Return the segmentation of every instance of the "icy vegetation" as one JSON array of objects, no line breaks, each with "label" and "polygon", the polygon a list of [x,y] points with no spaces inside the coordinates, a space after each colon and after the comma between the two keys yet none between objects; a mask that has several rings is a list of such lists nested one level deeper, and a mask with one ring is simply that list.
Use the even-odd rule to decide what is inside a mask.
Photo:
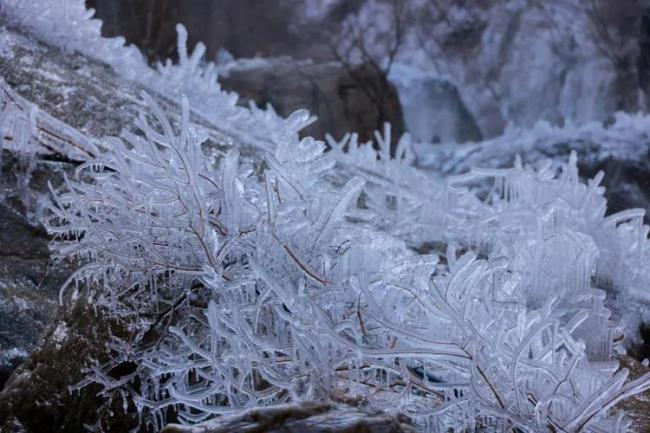
[{"label": "icy vegetation", "polygon": [[[81,0],[56,9],[50,1],[30,2],[4,0],[2,13],[58,45],[96,55],[120,72],[181,103],[180,116],[169,116],[144,93],[148,107],[120,137],[106,138],[61,190],[53,188],[44,223],[55,239],[52,248],[58,259],[77,258],[82,264],[61,289],[61,303],[76,299],[88,288],[91,303],[116,318],[132,317],[127,337],[114,335],[115,360],[95,367],[80,386],[99,382],[107,399],[134,406],[144,423],[157,430],[172,418],[190,424],[243,409],[308,400],[357,401],[370,407],[409,414],[422,432],[448,431],[613,433],[627,431],[623,414],[612,409],[620,400],[650,388],[650,374],[631,381],[615,359],[627,334],[634,333],[632,313],[613,316],[610,306],[635,304],[650,283],[650,245],[640,209],[607,216],[600,174],[586,183],[579,179],[574,152],[561,164],[545,161],[497,169],[469,166],[458,174],[444,175],[417,168],[409,136],[403,136],[391,156],[390,127],[376,134],[375,143],[360,143],[353,133],[324,143],[297,135],[313,119],[303,110],[283,119],[270,110],[236,107],[236,96],[220,91],[214,67],[201,62],[201,46],[190,56],[185,50],[186,32],[179,26],[180,64],[151,69],[119,41],[104,41]],[[203,148],[204,132],[190,121],[191,114],[201,115],[231,138],[231,149],[225,153]],[[472,156],[451,152],[433,164],[460,164]],[[134,371],[118,378],[109,373],[126,361],[135,365]],[[252,158],[241,155],[235,144],[249,144],[258,150]],[[72,33],[62,31],[61,18],[76,24]],[[593,127],[575,133],[615,134]],[[32,130],[23,130],[23,144],[27,148]]]},{"label": "icy vegetation", "polygon": [[[297,399],[363,398],[374,407],[405,411],[420,421],[423,431],[488,425],[498,431],[623,431],[620,418],[606,413],[617,401],[650,386],[649,376],[625,384],[627,373],[611,361],[621,334],[603,303],[606,293],[593,287],[598,281],[613,277],[621,264],[640,270],[647,261],[646,228],[640,225],[638,211],[603,218],[604,203],[597,179],[584,186],[578,179],[573,158],[558,176],[549,169],[480,170],[441,181],[427,177],[410,165],[407,138],[398,145],[398,160],[388,158],[390,131],[378,136],[379,151],[353,145],[346,154],[339,147],[330,154],[345,164],[366,168],[339,188],[322,178],[335,164],[321,142],[296,138],[264,156],[263,172],[241,163],[235,149],[214,163],[202,153],[201,138],[189,123],[189,107],[185,99],[180,124],[175,126],[152,102],[153,119],[143,113],[136,123],[141,133],[104,141],[105,153],[79,167],[80,181],[69,181],[65,192],[55,193],[47,228],[59,239],[52,245],[59,256],[77,256],[85,262],[61,292],[80,283],[97,286],[95,302],[119,314],[142,312],[144,322],[132,340],[116,340],[116,363],[98,367],[88,380],[103,382],[108,396],[117,387],[135,402],[145,419],[161,427],[167,407],[172,405],[182,421],[195,422],[239,408],[282,403]],[[421,240],[441,241],[447,247],[437,254],[414,254],[402,240],[413,242],[419,233]],[[461,186],[483,176],[496,179],[488,197],[481,199]],[[105,373],[126,359],[137,362],[137,371],[117,381]],[[152,340],[148,332],[162,322],[166,330]],[[305,117],[295,116],[295,129],[305,125]],[[414,191],[391,178],[422,188]],[[610,281],[621,290],[629,281]],[[137,376],[140,387],[130,385]]]},{"label": "icy vegetation", "polygon": [[[597,178],[586,185],[579,182],[573,158],[558,176],[548,167],[536,170],[518,165],[508,170],[474,170],[469,174],[436,181],[409,165],[408,140],[399,144],[400,160],[388,158],[386,136],[378,135],[379,152],[368,146],[331,153],[345,164],[366,168],[339,188],[323,179],[335,162],[313,139],[294,140],[265,155],[263,172],[241,163],[235,150],[218,159],[217,167],[202,153],[200,137],[188,122],[189,108],[185,100],[180,124],[175,127],[154,104],[152,119],[143,113],[136,124],[141,133],[105,141],[106,153],[79,167],[81,181],[69,181],[65,192],[55,193],[47,228],[59,239],[53,246],[61,257],[76,256],[87,262],[70,279],[68,286],[84,283],[96,286],[96,303],[120,314],[142,312],[143,324],[132,340],[115,340],[116,362],[97,368],[88,380],[101,382],[109,396],[117,387],[134,402],[145,418],[160,428],[171,405],[182,420],[193,423],[238,409],[305,399],[362,398],[374,407],[407,412],[420,422],[423,432],[482,426],[498,431],[624,431],[624,422],[607,411],[621,399],[650,387],[650,376],[626,383],[627,370],[617,370],[612,358],[622,335],[604,304],[606,293],[594,287],[603,279],[623,293],[630,280],[616,281],[621,265],[640,270],[647,261],[646,230],[635,210],[604,218],[604,202]],[[447,246],[438,253],[415,254],[399,238],[414,242],[419,233],[421,240],[439,241]],[[485,176],[496,180],[487,198],[480,198],[462,185]],[[136,361],[138,369],[117,381],[105,373],[124,360]],[[166,330],[152,340],[148,332],[162,322]],[[417,191],[390,179],[409,181],[417,177]],[[294,120],[296,129],[305,124],[304,118]]]},{"label": "icy vegetation", "polygon": [[[182,95],[188,98],[193,110],[231,137],[246,144],[269,149],[274,148],[274,140],[285,140],[284,135],[294,133],[289,123],[277,115],[271,107],[261,111],[251,103],[250,109],[237,106],[238,95],[222,91],[217,79],[218,65],[204,61],[205,46],[201,43],[197,44],[193,52],[189,54],[186,47],[187,33],[182,25],[177,25],[179,64],[173,64],[169,61],[151,68],[135,46],[126,46],[123,38],[103,38],[100,31],[101,21],[92,19],[94,11],[86,9],[84,0],[41,0],[26,2],[19,0],[3,0],[0,4],[0,13],[19,27],[48,42],[65,50],[77,51],[108,64],[123,78],[137,81],[150,89],[175,100],[180,100]],[[284,127],[278,128],[279,122]]]},{"label": "icy vegetation", "polygon": [[526,162],[539,164],[549,155],[564,153],[568,150],[574,150],[584,159],[594,162],[601,161],[611,157],[618,160],[640,161],[644,158],[650,145],[648,134],[650,130],[650,119],[647,115],[617,112],[610,123],[606,126],[599,122],[590,122],[581,125],[569,124],[562,127],[554,126],[545,121],[538,122],[531,128],[510,127],[499,137],[477,143],[432,146],[427,143],[417,143],[415,147],[419,167],[446,174],[456,174],[467,171],[474,165],[479,164],[494,167],[509,165],[518,154],[525,156]]}]

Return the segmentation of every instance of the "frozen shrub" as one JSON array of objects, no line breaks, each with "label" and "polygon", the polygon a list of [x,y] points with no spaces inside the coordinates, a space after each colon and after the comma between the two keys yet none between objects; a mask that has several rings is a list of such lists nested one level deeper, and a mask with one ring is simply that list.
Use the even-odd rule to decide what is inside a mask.
[{"label": "frozen shrub", "polygon": [[[183,422],[193,423],[238,409],[305,399],[363,398],[373,407],[410,413],[424,431],[490,426],[498,431],[624,431],[625,423],[608,412],[615,403],[650,386],[650,376],[626,383],[627,370],[617,371],[614,356],[621,328],[605,306],[606,293],[593,287],[600,257],[616,250],[620,261],[638,260],[639,238],[628,238],[627,220],[639,218],[636,212],[603,219],[603,202],[597,179],[586,186],[578,180],[573,157],[560,175],[519,165],[507,170],[473,170],[466,176],[438,179],[422,174],[409,165],[408,141],[401,143],[398,161],[383,154],[390,132],[378,136],[379,150],[340,146],[327,155],[321,142],[296,136],[264,155],[261,172],[231,150],[213,162],[203,154],[199,132],[189,122],[189,107],[185,99],[179,125],[173,122],[149,99],[154,118],[142,113],[136,123],[140,131],[104,142],[105,153],[79,167],[79,180],[68,180],[66,192],[55,192],[47,228],[58,237],[53,247],[61,257],[73,255],[86,261],[67,284],[87,283],[94,287],[99,304],[117,314],[138,312],[135,338],[115,340],[116,361],[94,369],[88,380],[102,383],[107,397],[119,395],[139,408],[143,420],[158,429],[172,412]],[[360,173],[338,188],[326,179],[337,159]],[[435,254],[415,255],[399,237],[411,241],[430,238],[447,246]],[[493,190],[484,198],[462,185],[484,177],[495,179]],[[132,374],[115,380],[107,372],[126,359],[138,365]],[[297,112],[288,119],[296,131],[310,122],[307,113]],[[420,224],[390,230],[402,217]]]},{"label": "frozen shrub", "polygon": [[[116,357],[106,365],[96,365],[82,384],[99,382],[107,399],[121,398],[124,405],[135,405],[144,423],[158,430],[171,416],[190,424],[239,409],[306,399],[337,400],[359,398],[372,407],[410,414],[423,432],[487,428],[497,432],[624,432],[627,424],[611,409],[618,401],[650,387],[650,375],[629,382],[614,358],[630,322],[611,304],[637,298],[648,279],[647,230],[637,209],[606,217],[600,175],[584,184],[578,177],[575,155],[566,163],[529,166],[516,161],[512,168],[497,170],[472,166],[451,177],[415,169],[408,136],[398,144],[395,158],[390,158],[390,128],[376,136],[376,148],[348,134],[340,143],[330,138],[330,154],[321,142],[297,135],[313,119],[303,110],[283,119],[270,110],[235,106],[236,96],[220,92],[214,67],[202,63],[202,47],[190,55],[184,51],[185,32],[179,27],[180,65],[166,64],[153,71],[119,42],[103,42],[80,1],[61,11],[49,4],[6,1],[1,12],[65,48],[92,51],[121,73],[181,102],[181,116],[174,121],[145,95],[150,110],[137,118],[135,130],[107,140],[60,190],[53,190],[45,225],[55,238],[52,248],[58,258],[75,257],[82,264],[61,289],[61,302],[76,296],[79,283],[90,291],[88,301],[112,315],[135,318],[128,333],[110,342]],[[204,153],[202,131],[190,123],[190,102],[198,114],[217,126],[230,150],[211,159]],[[117,379],[110,373],[124,361],[136,367]],[[242,157],[236,145],[255,146],[254,157]],[[71,36],[60,28],[58,18],[76,23]]]}]

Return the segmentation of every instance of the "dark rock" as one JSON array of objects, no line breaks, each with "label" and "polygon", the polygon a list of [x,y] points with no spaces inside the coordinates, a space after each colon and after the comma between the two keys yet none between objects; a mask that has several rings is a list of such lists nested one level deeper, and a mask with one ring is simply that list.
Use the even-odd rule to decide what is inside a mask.
[{"label": "dark rock", "polygon": [[242,411],[242,413],[213,420],[200,425],[189,427],[177,425],[171,425],[163,429],[161,433],[226,433],[230,432],[249,433],[415,433],[415,429],[411,426],[405,418],[389,415],[382,412],[369,412],[357,407],[340,404],[314,403],[299,404],[255,409]]},{"label": "dark rock", "polygon": [[622,159],[611,156],[599,161],[579,161],[580,174],[591,178],[600,170],[604,171],[606,175],[603,181],[603,185],[606,189],[606,194],[608,201],[608,212],[613,213],[632,208],[646,208],[646,223],[650,214],[650,147],[644,159]]},{"label": "dark rock", "polygon": [[636,360],[650,359],[650,324],[642,323],[639,327],[639,333],[640,337],[639,341],[632,345],[628,350],[628,354]]},{"label": "dark rock", "polygon": [[26,356],[34,347],[44,329],[56,310],[58,289],[69,273],[69,269],[64,266],[50,266],[48,246],[49,238],[42,227],[37,224],[33,215],[37,210],[37,200],[46,193],[48,180],[55,185],[61,182],[63,172],[71,168],[69,164],[49,161],[38,161],[28,175],[19,157],[6,151],[0,154],[0,193],[4,198],[0,204],[0,388],[11,372]]},{"label": "dark rock", "polygon": [[[650,391],[646,391],[631,398],[624,400],[616,405],[614,410],[619,409],[625,410],[626,418],[632,422],[628,433],[650,433],[650,412],[649,408],[650,402]],[[642,364],[635,359],[628,356],[621,356],[619,359],[622,368],[627,368],[630,372],[628,380],[634,380],[647,373],[650,372],[650,368]]]},{"label": "dark rock", "polygon": [[15,419],[11,419],[6,423],[2,426],[3,430],[3,433],[27,433],[24,426],[17,420]]},{"label": "dark rock", "polygon": [[96,9],[96,17],[103,21],[102,33],[107,37],[123,36],[131,43],[135,44],[152,60],[159,60],[175,55],[176,36],[175,25],[180,22],[188,28],[190,45],[200,41],[205,42],[208,58],[214,58],[221,47],[226,49],[237,57],[250,57],[260,54],[267,57],[299,52],[308,49],[313,42],[299,33],[296,22],[303,5],[301,0],[276,0],[272,2],[261,2],[257,0],[194,0],[190,2],[182,0],[166,0],[162,2],[153,2],[149,0],[87,0],[87,6]]},{"label": "dark rock", "polygon": [[110,359],[109,335],[120,332],[120,321],[114,317],[103,314],[101,309],[96,309],[87,303],[86,294],[82,294],[74,305],[59,312],[48,328],[43,341],[30,355],[26,362],[15,370],[0,394],[0,431],[25,431],[31,433],[78,433],[84,431],[86,427],[99,425],[109,432],[126,432],[138,427],[138,420],[134,408],[127,405],[126,413],[119,396],[108,406],[104,405],[105,399],[97,394],[101,387],[93,384],[78,390],[72,390],[87,376],[85,371],[93,362],[104,363]]},{"label": "dark rock", "polygon": [[372,138],[373,131],[382,129],[385,122],[391,123],[393,138],[399,138],[404,131],[402,113],[397,91],[380,71],[368,64],[350,68],[338,62],[330,62],[317,64],[309,61],[296,61],[289,58],[275,58],[266,60],[253,59],[240,61],[221,76],[219,81],[224,89],[237,92],[244,103],[251,101],[262,108],[270,103],[279,114],[287,116],[297,109],[305,108],[318,117],[318,121],[304,130],[303,134],[322,139],[327,132],[338,139],[348,132],[359,132],[361,142]]}]

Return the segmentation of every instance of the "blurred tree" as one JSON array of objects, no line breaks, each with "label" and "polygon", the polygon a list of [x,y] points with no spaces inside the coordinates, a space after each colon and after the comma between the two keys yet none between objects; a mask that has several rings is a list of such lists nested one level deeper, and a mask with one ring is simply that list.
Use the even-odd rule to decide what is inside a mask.
[{"label": "blurred tree", "polygon": [[639,34],[640,32],[639,38],[640,50],[638,62],[639,78],[640,84],[646,95],[650,95],[650,1],[649,4],[644,5],[641,20]]},{"label": "blurred tree", "polygon": [[299,22],[300,0],[278,0],[273,2],[254,0],[194,0],[190,1],[174,0],[87,0],[88,6],[96,9],[96,17],[104,22],[102,30],[105,36],[123,35],[129,42],[138,46],[151,61],[175,56],[176,36],[175,25],[180,22],[188,28],[190,45],[200,41],[206,44],[208,58],[215,58],[217,51],[223,47],[237,57],[271,56],[286,55],[299,52],[306,41],[298,36],[296,24]]},{"label": "blurred tree", "polygon": [[96,17],[103,21],[102,32],[105,36],[111,37],[118,36],[124,36],[128,42],[139,47],[150,61],[171,57],[175,55],[176,45],[176,36],[175,25],[180,19],[180,1],[176,0],[87,0],[87,6],[96,9]]},{"label": "blurred tree", "polygon": [[590,23],[589,30],[598,48],[610,61],[617,75],[616,85],[619,97],[616,108],[622,111],[636,111],[643,107],[639,107],[639,87],[642,83],[639,71],[639,57],[643,42],[641,33],[642,19],[643,14],[638,0],[585,0],[581,5]]}]

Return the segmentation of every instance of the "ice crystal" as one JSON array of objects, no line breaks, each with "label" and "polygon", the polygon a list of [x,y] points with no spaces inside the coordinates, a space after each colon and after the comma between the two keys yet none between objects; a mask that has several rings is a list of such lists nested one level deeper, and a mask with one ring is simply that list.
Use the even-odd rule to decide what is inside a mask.
[{"label": "ice crystal", "polygon": [[[407,141],[402,141],[398,161],[385,154],[390,130],[379,136],[379,151],[369,146],[346,149],[331,141],[336,156],[324,153],[324,143],[297,137],[263,156],[263,172],[254,172],[231,150],[214,167],[201,151],[201,139],[190,124],[187,100],[178,126],[149,100],[155,118],[142,114],[136,123],[141,132],[106,141],[104,154],[79,167],[80,180],[67,182],[67,192],[55,193],[48,228],[60,239],[53,245],[61,256],[75,255],[88,261],[70,279],[98,284],[100,303],[110,309],[138,309],[143,315],[158,312],[136,339],[116,341],[117,361],[96,368],[90,379],[104,384],[106,396],[125,389],[146,420],[159,428],[164,422],[167,407],[173,406],[180,420],[193,423],[241,408],[284,403],[298,399],[333,399],[345,395],[365,398],[373,407],[407,412],[428,431],[489,426],[498,431],[624,431],[625,423],[608,412],[617,401],[650,387],[650,375],[626,383],[627,371],[616,371],[615,351],[622,330],[605,305],[606,293],[593,285],[602,270],[598,260],[635,264],[645,259],[645,228],[639,225],[638,211],[603,218],[604,201],[597,179],[585,185],[579,181],[573,156],[560,174],[518,165],[508,170],[474,169],[465,176],[439,179],[420,174],[418,186],[398,181],[419,172],[411,166]],[[388,221],[399,224],[398,214],[419,223],[411,228],[447,246],[429,254],[415,254],[399,238],[411,244],[417,235],[407,227],[393,230]],[[336,161],[365,169],[339,187],[326,180]],[[106,373],[125,358],[139,365],[133,375],[116,381]],[[485,177],[494,179],[494,188],[483,199],[461,185]],[[397,195],[392,205],[378,206],[379,192]],[[310,116],[299,111],[288,121],[305,126]],[[139,389],[124,385],[137,376]],[[154,330],[157,337],[153,344],[144,337]],[[431,192],[417,198],[418,188]]]},{"label": "ice crystal", "polygon": [[[164,64],[154,71],[120,41],[104,41],[81,1],[67,3],[71,9],[57,10],[50,2],[4,1],[2,12],[19,24],[65,48],[85,52],[106,61],[120,73],[181,102],[181,116],[175,121],[144,94],[148,108],[120,138],[108,138],[51,199],[45,224],[55,239],[52,246],[57,258],[76,257],[82,265],[61,288],[61,303],[80,285],[91,292],[90,300],[109,314],[137,318],[131,332],[110,342],[116,357],[105,365],[96,365],[84,383],[101,383],[104,396],[135,404],[143,422],[158,430],[171,414],[188,424],[244,408],[308,399],[327,400],[362,398],[373,408],[405,412],[417,422],[421,432],[487,428],[497,432],[624,432],[627,424],[611,408],[622,399],[650,388],[650,374],[628,382],[627,369],[618,370],[615,355],[627,322],[610,313],[611,302],[626,302],[632,288],[640,293],[648,277],[647,228],[638,209],[607,216],[600,175],[584,184],[578,176],[575,153],[567,161],[528,166],[517,160],[512,168],[496,169],[472,165],[448,177],[416,169],[409,137],[404,137],[391,157],[389,126],[371,143],[359,143],[356,135],[327,140],[332,151],[326,154],[324,143],[297,135],[313,119],[302,109],[283,120],[271,109],[243,108],[217,85],[215,67],[202,62],[203,47],[187,54],[185,29],[179,27],[180,65]],[[204,154],[202,133],[190,123],[190,106],[234,143],[257,147],[253,160],[242,157],[235,146],[213,161]],[[127,360],[136,366],[134,371],[117,379],[109,372]],[[24,113],[1,126],[26,130]],[[70,32],[62,32],[64,21],[75,23]]]}]

